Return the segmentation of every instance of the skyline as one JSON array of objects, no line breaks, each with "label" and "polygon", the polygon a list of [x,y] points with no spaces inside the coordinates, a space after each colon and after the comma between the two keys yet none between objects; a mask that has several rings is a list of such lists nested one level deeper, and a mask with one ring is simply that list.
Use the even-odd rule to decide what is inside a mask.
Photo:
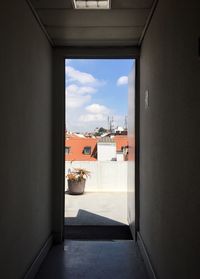
[{"label": "skyline", "polygon": [[107,128],[108,124],[108,116],[114,119],[114,126],[123,126],[125,117],[128,113],[128,75],[132,67],[135,66],[135,60],[131,59],[65,59],[65,83],[66,105],[66,114],[65,118],[67,130],[81,132],[92,131],[97,127],[102,127]]}]

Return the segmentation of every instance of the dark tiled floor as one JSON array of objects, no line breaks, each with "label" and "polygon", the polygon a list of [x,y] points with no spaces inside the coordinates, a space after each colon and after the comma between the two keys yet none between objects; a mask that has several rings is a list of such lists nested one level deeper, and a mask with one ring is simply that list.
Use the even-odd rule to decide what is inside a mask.
[{"label": "dark tiled floor", "polygon": [[100,241],[89,241],[65,240],[63,245],[54,246],[48,255],[39,272],[35,279],[108,279],[148,279],[146,270],[137,246],[134,241],[130,240]]}]

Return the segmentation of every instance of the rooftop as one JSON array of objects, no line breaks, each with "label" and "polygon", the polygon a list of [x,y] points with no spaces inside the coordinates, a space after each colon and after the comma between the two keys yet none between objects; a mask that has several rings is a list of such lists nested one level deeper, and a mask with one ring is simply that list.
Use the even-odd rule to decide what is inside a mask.
[{"label": "rooftop", "polygon": [[[122,148],[128,146],[128,136],[126,135],[114,135],[103,137],[85,137],[81,135],[77,134],[68,134],[66,135],[65,146],[66,148],[70,148],[69,152],[66,152],[65,156],[65,160],[68,161],[96,161],[97,155],[97,143],[103,143],[101,144],[108,143],[116,143],[116,150],[117,152],[122,151]],[[84,153],[84,148],[87,147],[91,147],[91,151],[89,155]]]},{"label": "rooftop", "polygon": [[107,137],[103,137],[98,140],[98,143],[115,143],[114,139],[110,137],[106,136]]}]

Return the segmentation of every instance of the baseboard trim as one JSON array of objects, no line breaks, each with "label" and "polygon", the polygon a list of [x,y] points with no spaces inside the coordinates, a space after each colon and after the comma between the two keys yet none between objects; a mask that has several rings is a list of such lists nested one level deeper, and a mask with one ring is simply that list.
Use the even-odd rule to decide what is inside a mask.
[{"label": "baseboard trim", "polygon": [[130,221],[130,219],[129,214],[127,218],[127,219],[129,227],[133,240],[136,241],[136,238],[135,227],[134,223]]},{"label": "baseboard trim", "polygon": [[51,248],[53,244],[53,235],[51,235],[47,240],[39,252],[37,256],[32,264],[27,271],[24,277],[24,279],[34,279],[39,269],[47,254]]},{"label": "baseboard trim", "polygon": [[148,272],[150,279],[157,279],[157,277],[155,273],[152,265],[148,254],[144,244],[144,242],[140,233],[138,231],[137,233],[137,242],[142,256]]}]

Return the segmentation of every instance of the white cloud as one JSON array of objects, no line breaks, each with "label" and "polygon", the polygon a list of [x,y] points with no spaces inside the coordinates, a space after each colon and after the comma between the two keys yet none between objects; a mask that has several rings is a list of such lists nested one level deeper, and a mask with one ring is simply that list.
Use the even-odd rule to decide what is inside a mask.
[{"label": "white cloud", "polygon": [[104,121],[106,120],[106,116],[102,114],[84,114],[79,117],[79,121],[84,122],[97,122]]},{"label": "white cloud", "polygon": [[84,86],[80,88],[79,91],[80,94],[85,94],[86,93],[91,94],[96,92],[97,91],[96,88],[90,87],[84,87]]},{"label": "white cloud", "polygon": [[110,110],[110,109],[105,106],[98,104],[91,104],[85,108],[85,110],[80,116],[78,120],[79,121],[85,123],[92,123],[96,126],[100,125],[101,126],[105,126],[106,124],[108,114],[109,116]]},{"label": "white cloud", "polygon": [[117,81],[117,85],[119,86],[128,84],[128,76],[121,76]]},{"label": "white cloud", "polygon": [[82,84],[96,83],[97,81],[97,79],[92,75],[88,73],[79,71],[68,65],[66,65],[65,69],[68,81],[74,81],[78,82]]},{"label": "white cloud", "polygon": [[105,106],[97,104],[94,104],[90,105],[86,107],[86,111],[93,114],[107,114],[109,113],[109,109]]},{"label": "white cloud", "polygon": [[66,108],[79,108],[91,101],[91,94],[95,93],[97,91],[94,87],[86,86],[79,86],[75,84],[72,84],[66,87]]},{"label": "white cloud", "polygon": [[91,96],[89,95],[81,95],[83,96],[78,95],[72,96],[72,95],[66,98],[66,106],[67,110],[69,108],[79,108],[86,104],[87,103],[91,101]]},{"label": "white cloud", "polygon": [[[91,113],[85,109],[90,106],[83,107],[85,106],[81,104],[80,104],[78,99],[73,104],[71,99],[71,107],[68,107],[66,115],[66,127],[71,131],[77,131],[81,132],[92,131],[97,127],[102,127],[107,128],[108,126],[107,118],[108,116],[113,117],[114,123],[114,127],[121,126],[125,125],[124,124],[124,115],[117,114],[112,111],[111,109],[107,108],[110,112],[109,114],[99,113]],[[85,102],[89,101],[86,99],[84,99]],[[77,105],[80,105],[80,107],[77,107]]]},{"label": "white cloud", "polygon": [[74,84],[72,84],[66,87],[66,93],[67,95],[72,94],[92,94],[96,92],[97,91],[96,88],[88,86],[78,86]]},{"label": "white cloud", "polygon": [[77,85],[73,84],[72,84],[66,87],[66,94],[76,94],[79,88]]},{"label": "white cloud", "polygon": [[71,59],[65,59],[65,65],[69,65],[69,64],[71,61]]}]

